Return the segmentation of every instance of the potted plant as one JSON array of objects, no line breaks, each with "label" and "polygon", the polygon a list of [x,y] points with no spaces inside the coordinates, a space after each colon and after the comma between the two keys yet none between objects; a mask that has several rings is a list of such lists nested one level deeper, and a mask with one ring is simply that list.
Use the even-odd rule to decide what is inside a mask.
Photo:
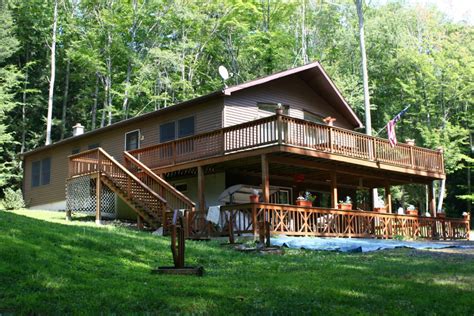
[{"label": "potted plant", "polygon": [[408,215],[418,216],[418,211],[415,207],[414,205],[409,204],[407,208],[406,213]]},{"label": "potted plant", "polygon": [[258,190],[254,189],[253,188],[252,193],[249,198],[250,198],[250,203],[258,203],[259,201],[259,197]]},{"label": "potted plant", "polygon": [[296,201],[296,205],[300,206],[311,207],[313,203],[316,198],[316,196],[311,194],[310,192],[306,192],[305,191],[304,196],[300,193],[300,194]]},{"label": "potted plant", "polygon": [[340,200],[338,205],[338,209],[345,210],[352,210],[352,202],[350,196],[346,196],[346,197],[345,201]]},{"label": "potted plant", "polygon": [[377,195],[375,199],[375,202],[373,210],[374,212],[383,213],[387,213],[387,209],[382,198],[381,197]]},{"label": "potted plant", "polygon": [[387,213],[387,208],[384,206],[380,207],[374,207],[374,212],[383,213]]},{"label": "potted plant", "polygon": [[462,215],[464,219],[465,220],[469,220],[470,215],[471,214],[467,212],[463,212]]},{"label": "potted plant", "polygon": [[444,218],[442,219],[446,218],[446,214],[444,210],[441,210],[443,211],[437,213],[436,216],[436,217],[440,218]]}]

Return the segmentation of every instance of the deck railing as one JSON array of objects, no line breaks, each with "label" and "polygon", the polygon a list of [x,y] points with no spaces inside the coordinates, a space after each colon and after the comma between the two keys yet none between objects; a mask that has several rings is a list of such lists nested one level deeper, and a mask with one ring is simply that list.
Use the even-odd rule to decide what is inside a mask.
[{"label": "deck railing", "polygon": [[146,220],[151,221],[161,219],[164,211],[168,208],[166,200],[159,195],[151,188],[123,166],[101,148],[96,148],[73,155],[69,156],[69,178],[80,176],[84,176],[96,174],[101,177],[106,177],[114,186],[118,188],[125,198],[132,201],[139,206],[141,211],[146,212],[140,215],[147,216]]},{"label": "deck railing", "polygon": [[379,162],[414,169],[440,173],[444,173],[444,166],[442,152],[403,144],[392,147],[388,140],[370,136],[341,128],[319,124],[282,115],[275,115],[269,117],[213,131],[131,151],[129,153],[152,169],[194,160],[219,156],[240,151],[274,145],[287,145],[312,149],[317,151],[340,155],[367,161]]},{"label": "deck railing", "polygon": [[135,158],[126,152],[124,152],[124,160],[126,168],[139,178],[141,181],[167,201],[168,207],[173,210],[178,209],[190,210],[191,212],[195,207],[195,203],[167,182],[158,176],[147,167]]},{"label": "deck railing", "polygon": [[272,234],[280,234],[298,236],[345,237],[356,237],[395,238],[399,236],[414,239],[418,238],[437,239],[469,239],[469,233],[470,229],[469,218],[462,219],[454,218],[438,218],[380,213],[364,211],[348,211],[319,208],[259,203],[252,203],[248,204],[221,206],[221,216],[224,220],[223,226],[229,226],[229,218],[235,234],[250,233],[257,234],[257,222],[269,221]]}]

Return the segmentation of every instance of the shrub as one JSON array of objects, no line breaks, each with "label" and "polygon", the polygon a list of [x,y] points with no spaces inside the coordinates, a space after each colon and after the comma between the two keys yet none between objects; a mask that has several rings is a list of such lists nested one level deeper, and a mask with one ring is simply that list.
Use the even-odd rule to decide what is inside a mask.
[{"label": "shrub", "polygon": [[2,202],[4,208],[8,210],[18,209],[23,208],[25,207],[25,203],[23,199],[22,193],[20,189],[16,190],[16,191],[10,188],[8,188],[4,190],[4,198]]}]

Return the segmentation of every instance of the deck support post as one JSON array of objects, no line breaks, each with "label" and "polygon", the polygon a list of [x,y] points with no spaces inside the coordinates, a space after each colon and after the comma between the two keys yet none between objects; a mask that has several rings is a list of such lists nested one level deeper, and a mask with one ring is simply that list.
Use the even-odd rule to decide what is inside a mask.
[{"label": "deck support post", "polygon": [[377,189],[373,188],[369,188],[368,190],[369,196],[369,206],[370,210],[368,211],[374,211],[375,205],[374,201],[375,201],[374,197],[375,197],[374,191],[377,192]]},{"label": "deck support post", "polygon": [[101,212],[100,214],[101,206],[101,197],[102,185],[100,177],[100,172],[97,173],[96,182],[96,218],[95,220],[96,224],[100,224],[101,222]]},{"label": "deck support post", "polygon": [[337,208],[338,200],[337,180],[337,177],[336,172],[332,172],[331,175],[331,208]]},{"label": "deck support post", "polygon": [[428,185],[428,200],[429,212],[431,213],[432,217],[436,217],[436,204],[435,200],[434,183],[432,180]]},{"label": "deck support post", "polygon": [[387,182],[385,185],[385,203],[387,207],[387,211],[388,213],[392,213],[392,197],[390,189],[390,186]]},{"label": "deck support post", "polygon": [[143,230],[144,226],[143,225],[143,221],[141,216],[139,215],[137,215],[137,229],[139,230]]},{"label": "deck support post", "polygon": [[205,191],[204,193],[205,187],[205,180],[204,171],[202,166],[198,166],[197,168],[198,184],[198,193],[199,211],[204,214],[205,208]]},{"label": "deck support post", "polygon": [[265,203],[269,203],[270,192],[269,183],[269,165],[268,160],[266,154],[262,154],[261,157],[261,161],[262,181],[262,188],[263,202]]}]

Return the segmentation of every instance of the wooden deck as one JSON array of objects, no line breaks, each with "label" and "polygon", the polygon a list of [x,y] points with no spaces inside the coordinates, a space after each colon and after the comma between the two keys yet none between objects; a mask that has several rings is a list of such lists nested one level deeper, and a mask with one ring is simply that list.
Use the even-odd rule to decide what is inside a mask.
[{"label": "wooden deck", "polygon": [[[242,153],[281,151],[311,156],[347,163],[388,170],[414,174],[439,179],[444,178],[444,165],[442,152],[403,144],[399,144],[394,147],[385,139],[370,136],[345,129],[318,124],[282,115],[276,115],[266,118],[172,141],[128,152],[151,169],[167,171],[196,166],[243,157]],[[175,165],[177,168],[168,168]]]},{"label": "wooden deck", "polygon": [[[250,233],[256,235],[258,225],[254,224],[265,221],[270,223],[271,234],[282,234],[292,236],[346,237],[357,237],[390,239],[401,237],[411,239],[441,239],[445,240],[464,239],[469,239],[470,226],[468,217],[464,218],[436,218],[420,216],[401,215],[354,210],[348,211],[331,209],[262,203],[248,203],[250,204],[229,205],[221,207],[221,216],[224,220],[225,231],[227,232],[231,222],[234,234]],[[190,216],[197,219],[192,222],[194,226],[202,225],[203,221],[197,217]]]}]

